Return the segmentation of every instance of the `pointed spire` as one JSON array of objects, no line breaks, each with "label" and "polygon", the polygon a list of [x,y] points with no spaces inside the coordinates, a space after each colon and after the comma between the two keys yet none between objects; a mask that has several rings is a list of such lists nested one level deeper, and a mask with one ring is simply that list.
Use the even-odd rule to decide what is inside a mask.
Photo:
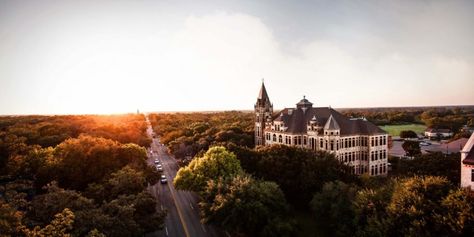
[{"label": "pointed spire", "polygon": [[331,114],[326,123],[324,127],[324,130],[340,130],[339,124],[337,122],[332,115],[333,114]]},{"label": "pointed spire", "polygon": [[262,83],[260,91],[257,99],[264,100],[269,100],[267,92],[264,84],[264,83],[262,78]]}]

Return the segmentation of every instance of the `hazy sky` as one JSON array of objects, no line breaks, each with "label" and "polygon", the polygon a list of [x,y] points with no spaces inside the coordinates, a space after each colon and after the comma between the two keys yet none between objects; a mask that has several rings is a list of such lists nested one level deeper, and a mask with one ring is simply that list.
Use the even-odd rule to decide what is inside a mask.
[{"label": "hazy sky", "polygon": [[180,1],[176,0],[162,1],[15,1],[0,0],[0,114],[102,113],[133,112],[138,108],[144,111],[211,110],[252,109],[263,77],[269,94],[275,108],[292,107],[304,95],[317,106],[354,107],[474,104],[474,1],[289,1]]}]

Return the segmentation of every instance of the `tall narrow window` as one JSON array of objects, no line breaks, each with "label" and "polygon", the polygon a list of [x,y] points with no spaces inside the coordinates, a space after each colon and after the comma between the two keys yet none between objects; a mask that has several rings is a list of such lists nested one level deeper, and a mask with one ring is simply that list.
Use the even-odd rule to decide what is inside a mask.
[{"label": "tall narrow window", "polygon": [[474,169],[471,169],[471,182],[474,182]]}]

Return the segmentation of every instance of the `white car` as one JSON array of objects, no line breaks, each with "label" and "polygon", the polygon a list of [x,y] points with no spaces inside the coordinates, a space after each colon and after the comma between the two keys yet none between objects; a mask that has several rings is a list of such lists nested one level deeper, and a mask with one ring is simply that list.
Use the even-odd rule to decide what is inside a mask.
[{"label": "white car", "polygon": [[156,164],[160,164],[160,161],[157,159],[155,159],[154,162]]},{"label": "white car", "polygon": [[167,179],[165,175],[161,175],[161,176],[160,180],[161,184],[166,184],[167,183]]}]

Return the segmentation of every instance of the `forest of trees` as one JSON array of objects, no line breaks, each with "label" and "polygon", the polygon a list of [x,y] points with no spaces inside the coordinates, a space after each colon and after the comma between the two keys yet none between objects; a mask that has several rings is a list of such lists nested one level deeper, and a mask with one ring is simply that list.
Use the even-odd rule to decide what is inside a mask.
[{"label": "forest of trees", "polygon": [[[201,197],[200,207],[202,220],[207,223],[213,223],[238,236],[298,236],[301,227],[295,216],[298,212],[310,212],[311,224],[316,227],[314,236],[472,236],[474,232],[474,193],[457,187],[459,172],[454,166],[454,162],[443,160],[439,157],[422,157],[411,164],[399,164],[398,173],[390,177],[353,176],[349,173],[349,168],[335,159],[331,154],[304,149],[279,145],[268,147],[262,147],[256,150],[231,145],[228,149],[221,146],[213,147],[180,169],[174,181],[176,188],[198,193]],[[416,170],[425,164],[429,167]]]},{"label": "forest of trees", "polygon": [[155,211],[157,202],[146,190],[146,186],[157,182],[159,175],[154,169],[146,164],[146,149],[140,145],[149,145],[150,140],[146,134],[146,123],[143,115],[117,115],[115,116],[44,116],[0,117],[0,124],[0,234],[9,236],[141,236],[145,233],[159,229],[163,224],[165,213]]},{"label": "forest of trees", "polygon": [[[233,111],[214,113],[193,113],[153,114],[149,116],[153,128],[172,155],[182,162],[174,183],[177,189],[196,192],[200,197],[199,207],[202,222],[215,224],[235,236],[294,236],[311,234],[318,236],[472,236],[474,232],[474,197],[472,193],[459,188],[459,153],[448,156],[438,153],[424,155],[414,154],[414,160],[389,159],[394,168],[388,177],[354,176],[346,165],[338,161],[332,154],[279,145],[254,148],[253,133],[253,114]],[[146,163],[146,147],[151,143],[146,133],[146,124],[144,115],[79,116],[34,116],[0,117],[0,234],[12,236],[141,236],[162,227],[166,213],[156,211],[157,200],[146,191],[147,185],[156,183],[160,175]],[[457,124],[471,123],[470,111],[424,112],[417,115],[420,121],[456,121],[455,117],[463,117]]]},{"label": "forest of trees", "polygon": [[[292,236],[301,235],[303,226],[298,217],[302,213],[306,213],[315,236],[346,236],[350,235],[363,236],[436,236],[440,233],[445,236],[471,236],[474,232],[474,197],[472,193],[458,188],[460,171],[458,153],[447,157],[440,153],[418,155],[412,160],[392,160],[394,171],[387,177],[353,176],[348,167],[335,159],[331,154],[304,149],[284,146],[259,147],[255,149],[245,143],[237,143],[254,124],[230,122],[241,128],[233,129],[232,135],[218,141],[212,139],[215,135],[227,130],[232,113],[202,114],[189,114],[157,115],[170,120],[165,123],[155,123],[155,129],[168,138],[164,140],[172,153],[175,151],[173,147],[181,141],[189,141],[189,146],[208,134],[211,142],[192,151],[196,156],[191,162],[180,169],[174,183],[178,189],[197,192],[201,197],[200,207],[202,220],[207,223],[213,223],[238,236]],[[213,121],[212,117],[226,117],[221,123],[216,121],[202,129],[194,129],[196,124],[205,121]],[[249,113],[247,119],[251,121],[253,114]],[[426,228],[431,225],[437,225],[437,228]]]},{"label": "forest of trees", "polygon": [[231,143],[241,146],[249,147],[253,147],[254,143],[254,118],[252,113],[248,113],[233,111],[228,112],[208,113],[174,113],[150,114],[149,118],[152,124],[154,130],[160,137],[160,141],[168,147],[169,152],[179,159],[187,157],[193,157],[200,152],[206,151],[211,145]]}]

